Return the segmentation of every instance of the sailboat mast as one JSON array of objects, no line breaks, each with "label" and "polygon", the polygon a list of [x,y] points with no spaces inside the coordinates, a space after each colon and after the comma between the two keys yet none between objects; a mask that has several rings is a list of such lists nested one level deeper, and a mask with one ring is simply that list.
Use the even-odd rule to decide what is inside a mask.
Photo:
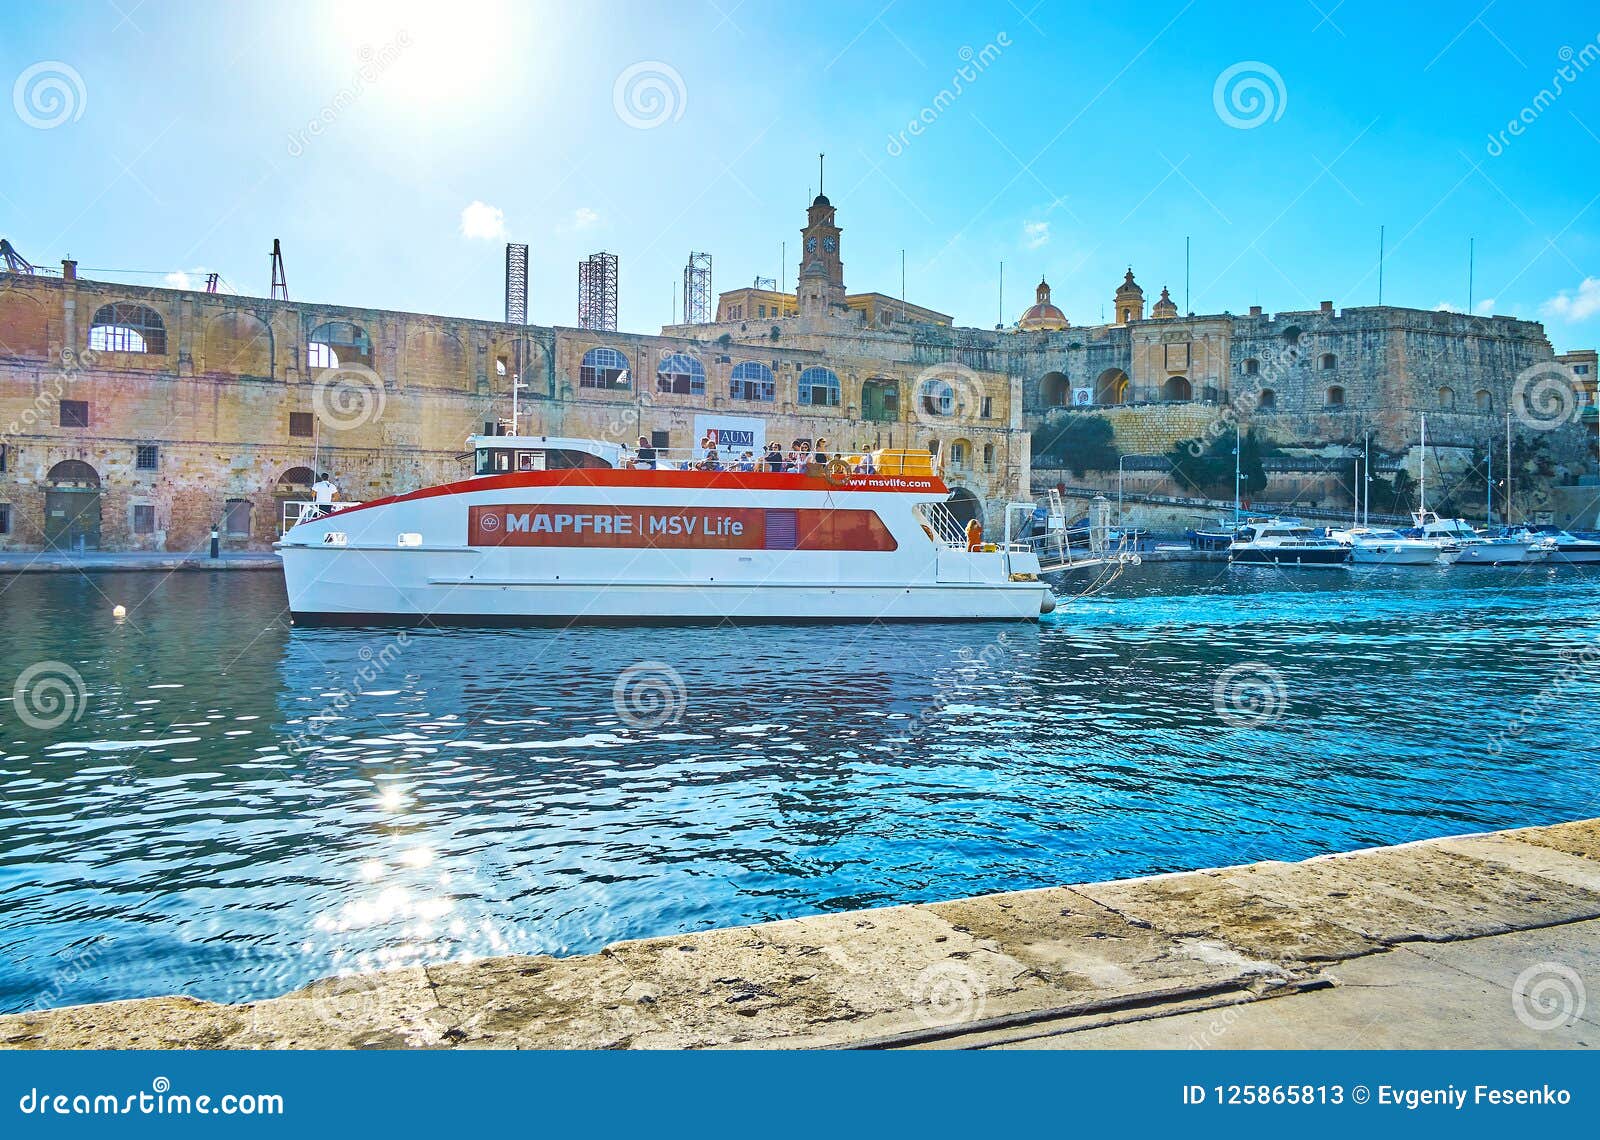
[{"label": "sailboat mast", "polygon": [[1426,514],[1426,477],[1425,473],[1426,455],[1426,417],[1424,412],[1420,418],[1419,453],[1419,512]]},{"label": "sailboat mast", "polygon": [[1505,511],[1505,522],[1508,527],[1511,521],[1512,465],[1512,414],[1508,412],[1506,416],[1506,456],[1505,479],[1507,485]]},{"label": "sailboat mast", "polygon": [[1239,525],[1241,473],[1242,425],[1236,420],[1235,473],[1234,527],[1236,532]]}]

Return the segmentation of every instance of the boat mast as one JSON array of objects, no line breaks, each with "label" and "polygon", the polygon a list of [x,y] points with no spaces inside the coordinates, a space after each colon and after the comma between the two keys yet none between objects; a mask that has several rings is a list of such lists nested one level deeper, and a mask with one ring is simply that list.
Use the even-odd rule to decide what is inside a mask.
[{"label": "boat mast", "polygon": [[1362,493],[1363,505],[1362,509],[1363,525],[1370,526],[1370,488],[1372,480],[1370,473],[1370,429],[1366,434],[1364,440],[1364,461],[1363,465],[1364,475],[1362,486]]},{"label": "boat mast", "polygon": [[[1486,527],[1492,525],[1492,472],[1493,450],[1492,445],[1487,451],[1486,488]],[[1508,525],[1510,520],[1506,520]]]},{"label": "boat mast", "polygon": [[1512,464],[1512,415],[1508,412],[1506,416],[1506,456],[1505,479],[1507,484],[1506,497],[1505,524],[1509,527],[1511,520]]},{"label": "boat mast", "polygon": [[1426,450],[1426,417],[1424,412],[1420,418],[1419,451],[1419,525],[1424,525],[1421,516],[1426,514],[1426,483],[1425,472]]},{"label": "boat mast", "polygon": [[1234,528],[1236,533],[1239,525],[1241,473],[1242,427],[1236,419],[1236,445],[1234,450],[1235,460],[1235,483]]}]

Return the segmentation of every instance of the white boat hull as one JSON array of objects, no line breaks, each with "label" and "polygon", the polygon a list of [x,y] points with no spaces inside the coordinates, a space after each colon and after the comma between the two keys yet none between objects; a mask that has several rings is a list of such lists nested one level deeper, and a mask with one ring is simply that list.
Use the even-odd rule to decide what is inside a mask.
[{"label": "white boat hull", "polygon": [[1403,565],[1438,565],[1440,561],[1440,550],[1435,546],[1381,545],[1368,547],[1358,544],[1352,547],[1352,561],[1357,564],[1394,566]]},{"label": "white boat hull", "polygon": [[1543,557],[1533,557],[1527,544],[1518,542],[1464,543],[1452,564],[1460,566],[1511,565],[1541,561]]}]

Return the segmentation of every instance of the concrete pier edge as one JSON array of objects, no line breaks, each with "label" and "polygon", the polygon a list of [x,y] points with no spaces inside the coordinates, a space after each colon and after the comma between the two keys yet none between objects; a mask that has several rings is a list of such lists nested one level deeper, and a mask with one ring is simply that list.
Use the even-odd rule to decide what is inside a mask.
[{"label": "concrete pier edge", "polygon": [[[504,957],[430,964],[316,982],[286,996],[233,1006],[166,996],[0,1016],[0,1048],[561,1048],[1234,1047],[1337,1046],[1570,1048],[1600,1046],[1600,1011],[1586,1007],[1583,980],[1600,972],[1600,818],[1275,861],[832,914],[621,942],[580,957]],[[1531,973],[1577,982],[1566,1008],[1530,1007]]]}]

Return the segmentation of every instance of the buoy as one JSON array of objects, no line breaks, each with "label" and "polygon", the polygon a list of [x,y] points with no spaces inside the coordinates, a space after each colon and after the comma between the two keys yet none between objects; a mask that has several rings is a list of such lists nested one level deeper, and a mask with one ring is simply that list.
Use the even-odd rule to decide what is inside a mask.
[{"label": "buoy", "polygon": [[113,618],[120,620],[126,618],[126,610],[124,606],[118,603],[113,609]]}]

